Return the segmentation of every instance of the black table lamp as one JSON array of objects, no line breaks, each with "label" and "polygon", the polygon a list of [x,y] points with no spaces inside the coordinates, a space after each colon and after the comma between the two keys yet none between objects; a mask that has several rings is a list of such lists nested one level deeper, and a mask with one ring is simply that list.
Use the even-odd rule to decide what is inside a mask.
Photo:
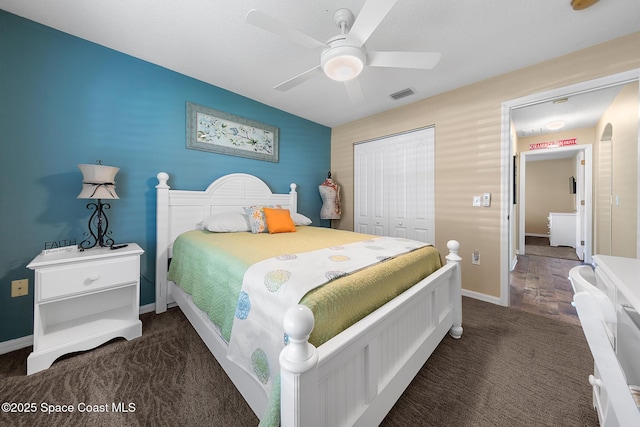
[{"label": "black table lamp", "polygon": [[108,229],[108,220],[104,211],[110,209],[110,203],[102,203],[102,199],[120,199],[115,191],[115,176],[120,168],[99,164],[78,164],[83,176],[82,192],[76,197],[80,199],[96,199],[96,202],[87,203],[87,209],[94,210],[88,222],[88,227],[89,231],[84,233],[86,239],[79,244],[80,249],[88,249],[97,245],[101,247],[108,247],[114,244],[114,240],[110,236],[111,232]]}]

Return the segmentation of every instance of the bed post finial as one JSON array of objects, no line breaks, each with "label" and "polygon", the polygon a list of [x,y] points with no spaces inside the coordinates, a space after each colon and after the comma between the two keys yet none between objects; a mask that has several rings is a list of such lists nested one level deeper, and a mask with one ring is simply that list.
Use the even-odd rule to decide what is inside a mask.
[{"label": "bed post finial", "polygon": [[[314,325],[314,318],[313,314],[309,308],[303,305],[297,305],[288,309],[285,314],[283,323],[285,332],[289,338],[289,343],[281,353],[281,366],[287,366],[287,371],[298,373],[307,370],[306,366],[310,363],[313,365],[317,362],[317,353],[315,347],[307,342]],[[282,363],[283,358],[285,363]]]},{"label": "bed post finial", "polygon": [[170,188],[167,183],[169,178],[169,175],[165,172],[161,172],[157,174],[157,178],[159,182],[157,186],[156,185],[156,189],[162,188],[163,189],[167,188],[166,189]]},{"label": "bed post finial", "polygon": [[285,332],[289,338],[289,344],[280,352],[279,360],[281,371],[281,426],[316,426],[318,409],[315,404],[318,393],[318,375],[317,371],[318,353],[316,349],[308,340],[314,325],[314,316],[310,309],[303,305],[297,305],[288,309],[285,314],[283,324]]},{"label": "bed post finial", "polygon": [[461,271],[461,264],[462,258],[459,256],[460,244],[457,240],[451,240],[446,243],[450,253],[446,256],[447,264],[456,264],[456,268],[452,280],[455,280],[455,286],[451,286],[451,297],[454,302],[453,307],[453,324],[449,331],[450,336],[458,340],[462,335],[463,331],[462,324],[462,320]]},{"label": "bed post finial", "polygon": [[449,253],[446,257],[447,261],[450,262],[459,262],[463,259],[459,256],[460,244],[458,241],[454,240],[449,240],[447,243],[447,247],[449,251]]}]

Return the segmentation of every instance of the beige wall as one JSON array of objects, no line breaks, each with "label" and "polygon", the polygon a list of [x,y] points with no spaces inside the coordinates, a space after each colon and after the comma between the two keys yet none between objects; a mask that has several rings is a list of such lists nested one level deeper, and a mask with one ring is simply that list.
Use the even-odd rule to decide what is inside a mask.
[{"label": "beige wall", "polygon": [[[613,41],[507,74],[337,127],[332,130],[331,171],[343,187],[343,219],[336,223],[339,229],[353,229],[353,143],[434,124],[436,131],[435,157],[436,199],[436,245],[446,252],[446,240],[457,239],[461,244],[463,261],[462,280],[465,289],[496,297],[500,297],[500,217],[502,204],[509,202],[501,199],[501,102],[625,71],[640,68],[640,55],[637,47],[640,43],[640,32]],[[472,196],[485,192],[493,193],[491,208],[472,207]],[[481,265],[471,265],[471,253],[477,249],[481,255]]]},{"label": "beige wall", "polygon": [[[576,177],[575,164],[575,159],[571,159],[564,159],[527,162],[526,173],[526,199],[525,234],[548,234],[547,218],[549,212],[574,212],[576,208],[576,200],[575,195],[569,195],[569,176]],[[576,138],[577,145],[593,145],[595,141],[595,128],[585,128],[546,134],[518,139],[518,153],[529,151],[530,144]]]},{"label": "beige wall", "polygon": [[[638,82],[625,86],[598,123],[595,130],[596,140],[595,172],[597,176],[600,169],[610,170],[611,190],[613,201],[610,212],[601,212],[609,209],[607,201],[609,195],[602,180],[596,180],[600,188],[596,188],[595,240],[594,253],[610,254],[616,256],[637,257],[637,237],[638,145]],[[610,155],[602,155],[600,138],[607,124],[611,124],[613,129],[613,139],[606,149],[610,150]],[[603,162],[612,164],[603,165]]]},{"label": "beige wall", "polygon": [[525,234],[548,235],[548,216],[550,212],[575,212],[575,194],[569,193],[569,177],[575,176],[575,159],[571,158],[562,159],[527,162],[526,171],[526,193]]}]

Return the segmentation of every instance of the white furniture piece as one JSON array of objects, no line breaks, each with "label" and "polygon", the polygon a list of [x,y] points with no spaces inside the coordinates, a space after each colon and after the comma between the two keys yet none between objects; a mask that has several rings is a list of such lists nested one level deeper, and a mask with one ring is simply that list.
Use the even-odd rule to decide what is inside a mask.
[{"label": "white furniture piece", "polygon": [[598,318],[603,322],[609,340],[611,344],[611,347],[615,349],[615,336],[617,320],[617,314],[613,302],[603,290],[597,287],[596,280],[592,267],[588,265],[579,265],[571,269],[569,273],[569,279],[575,295],[581,292],[586,292],[591,294],[596,305]]},{"label": "white furniture piece", "polygon": [[[631,395],[629,386],[640,386],[640,317],[637,312],[640,307],[640,284],[637,280],[640,274],[640,260],[627,258],[599,255],[594,255],[593,260],[596,267],[593,276],[588,276],[581,272],[592,269],[588,266],[574,267],[570,272],[570,280],[578,284],[574,298],[579,317],[594,359],[594,374],[588,378],[593,388],[594,406],[597,410],[601,425],[607,426],[630,425],[640,425],[640,413]],[[589,294],[588,299],[580,294]],[[603,336],[607,338],[605,343]]]},{"label": "white furniture piece", "polygon": [[[313,326],[313,316],[301,306],[294,306],[285,318],[285,330],[293,344],[286,347],[280,355],[281,395],[281,425],[285,427],[378,425],[447,333],[457,339],[462,335],[461,281],[459,243],[451,240],[448,245],[447,264],[380,308],[317,348],[307,342]],[[233,174],[221,177],[202,191],[170,190],[167,173],[158,173],[157,206],[156,312],[163,313],[172,298],[179,306],[257,416],[262,419],[268,403],[264,389],[245,371],[226,357],[228,347],[208,318],[179,287],[167,279],[167,269],[175,238],[183,232],[197,228],[197,224],[210,215],[223,212],[242,212],[244,206],[260,204],[279,204],[297,213],[296,184],[291,184],[290,194],[274,194],[262,180],[248,174]]]},{"label": "white furniture piece", "polygon": [[139,319],[139,299],[140,257],[143,251],[136,243],[130,243],[125,247],[113,251],[108,247],[91,249],[77,252],[63,252],[37,255],[27,267],[35,271],[33,352],[27,358],[27,375],[49,368],[57,358],[67,353],[88,350],[117,337],[123,337],[130,340],[142,335],[142,325]]},{"label": "white furniture piece", "polygon": [[598,285],[603,287],[609,291],[609,294],[615,304],[620,305],[627,305],[633,308],[636,312],[640,312],[640,270],[640,259],[602,255],[594,255],[593,260],[595,267],[595,274]]},{"label": "white furniture piece", "polygon": [[593,404],[598,414],[600,425],[604,427],[633,426],[640,426],[640,412],[632,396],[624,368],[610,343],[605,322],[601,315],[600,303],[596,301],[594,294],[587,292],[580,292],[574,295],[574,301],[587,342],[594,359],[594,374],[589,376],[589,382],[593,388]]},{"label": "white furniture piece", "polygon": [[576,213],[557,213],[553,212],[549,214],[550,246],[563,246],[576,247]]},{"label": "white furniture piece", "polygon": [[362,233],[407,238],[430,243],[435,242],[435,193],[434,158],[435,132],[433,127],[429,127],[354,145],[354,231]]},{"label": "white furniture piece", "polygon": [[593,259],[595,266],[595,276],[598,286],[606,292],[616,308],[618,320],[615,330],[616,340],[615,349],[617,357],[622,365],[629,383],[640,386],[640,339],[640,281],[640,259],[601,255],[595,255]]}]

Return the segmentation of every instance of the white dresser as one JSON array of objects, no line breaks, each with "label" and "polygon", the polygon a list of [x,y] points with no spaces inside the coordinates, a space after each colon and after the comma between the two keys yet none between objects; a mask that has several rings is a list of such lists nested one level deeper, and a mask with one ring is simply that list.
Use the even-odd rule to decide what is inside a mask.
[{"label": "white dresser", "polygon": [[114,250],[107,248],[95,248],[79,252],[66,252],[38,255],[27,267],[35,271],[34,316],[34,348],[27,360],[27,374],[29,375],[48,368],[60,356],[72,352],[88,350],[117,337],[132,339],[142,335],[142,326],[139,316],[139,293],[140,257],[143,251],[137,244],[130,243],[126,247]]},{"label": "white dresser", "polygon": [[549,214],[549,226],[550,246],[563,246],[576,247],[576,213],[557,213],[553,212]]}]

